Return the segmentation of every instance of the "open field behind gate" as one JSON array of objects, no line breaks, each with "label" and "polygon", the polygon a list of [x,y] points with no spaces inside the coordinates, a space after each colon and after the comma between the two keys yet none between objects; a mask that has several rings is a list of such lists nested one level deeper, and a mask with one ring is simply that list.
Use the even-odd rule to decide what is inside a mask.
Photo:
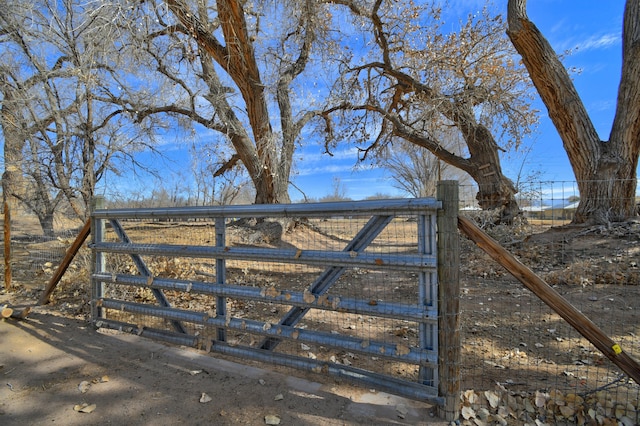
[{"label": "open field behind gate", "polygon": [[[499,415],[512,425],[543,418],[547,423],[584,424],[591,418],[598,424],[638,424],[638,387],[532,294],[468,241],[462,238],[461,287],[462,383],[464,411],[470,421],[484,417],[490,425]],[[640,223],[629,222],[603,227],[551,230],[543,225],[497,228],[490,231],[505,246],[590,318],[636,359],[640,359],[640,306],[638,256],[640,249]],[[412,345],[417,340],[415,326],[382,319],[373,323],[365,316],[343,315],[321,311],[305,316],[305,320],[326,331],[357,336],[368,335],[393,344]],[[296,227],[279,241],[250,241],[256,233],[249,227],[228,228],[228,238],[253,246],[298,247],[304,239],[328,247],[343,247],[349,235],[343,218],[333,218]],[[292,264],[252,264],[238,262],[228,266],[227,282],[250,283],[258,288],[278,287],[285,275],[288,285],[302,289],[309,284],[309,277],[317,271],[312,268],[302,269]],[[335,291],[362,291],[372,301],[390,297],[405,297],[414,290],[406,286],[416,278],[400,272],[366,275],[355,269],[346,273],[336,284]],[[392,363],[379,356],[332,352],[322,345],[288,344],[288,349],[306,357],[382,370],[403,377],[416,378],[416,368]],[[88,251],[84,250],[54,295],[55,304],[67,313],[83,316],[88,314]],[[216,241],[213,229],[202,223],[155,222],[130,226],[131,236],[142,240],[160,235],[177,242]],[[24,265],[15,279],[36,295],[48,278],[47,271],[57,259],[33,258],[29,255],[49,244],[60,259],[59,242],[25,241],[15,241],[23,250],[15,265]],[[195,263],[153,256],[147,263],[152,270],[175,278],[216,276],[212,262]],[[282,307],[277,304],[237,303],[231,301],[229,309],[239,318],[251,312],[270,322],[280,317]],[[203,307],[215,308],[215,304],[195,295],[173,301],[188,309]],[[139,300],[151,297],[147,290],[116,286],[111,290]],[[255,344],[261,340],[246,331],[229,336],[230,343]],[[410,238],[414,224],[407,219],[393,233]],[[111,260],[116,268],[131,268],[130,259],[118,255]],[[402,250],[407,250],[400,237],[395,244]],[[138,319],[130,316],[124,319],[137,325]]]}]

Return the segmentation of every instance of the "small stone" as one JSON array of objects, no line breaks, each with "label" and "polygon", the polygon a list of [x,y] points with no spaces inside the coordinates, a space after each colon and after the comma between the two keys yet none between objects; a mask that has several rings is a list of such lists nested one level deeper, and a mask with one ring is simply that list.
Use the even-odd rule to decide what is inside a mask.
[{"label": "small stone", "polygon": [[402,404],[398,404],[396,407],[396,413],[399,418],[404,419],[406,416],[408,412],[406,405]]},{"label": "small stone", "polygon": [[464,406],[461,411],[461,414],[464,419],[467,420],[474,418],[475,418],[476,414],[474,410],[470,407],[468,406]]},{"label": "small stone", "polygon": [[96,404],[92,404],[82,403],[84,404],[75,405],[74,407],[74,411],[84,413],[89,413],[93,412],[96,408]]},{"label": "small stone", "polygon": [[270,425],[279,425],[281,421],[281,420],[278,416],[274,415],[266,415],[264,419],[265,419],[265,424]]},{"label": "small stone", "polygon": [[90,382],[86,381],[82,381],[78,386],[78,390],[82,393],[86,393],[89,389],[91,385]]}]

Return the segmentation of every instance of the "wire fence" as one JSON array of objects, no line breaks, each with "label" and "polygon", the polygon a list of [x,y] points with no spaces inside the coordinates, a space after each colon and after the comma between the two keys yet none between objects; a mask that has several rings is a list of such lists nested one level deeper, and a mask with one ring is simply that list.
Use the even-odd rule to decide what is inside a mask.
[{"label": "wire fence", "polygon": [[[537,421],[553,424],[640,424],[638,415],[639,387],[556,313],[470,242],[463,238],[461,252],[462,388],[470,390],[462,396],[470,418],[480,416],[483,409],[533,424]],[[476,211],[471,198],[462,203],[461,214],[476,220],[486,231],[592,321],[636,360],[640,360],[640,258],[640,222],[636,220],[593,226],[570,226],[579,196],[575,182],[536,182],[526,185],[529,189],[519,200],[523,214],[514,224],[493,226],[489,213]]]},{"label": "wire fence", "polygon": [[[625,375],[590,343],[472,242],[461,236],[460,304],[461,308],[461,420],[463,424],[639,424],[640,387]],[[534,182],[519,200],[523,215],[510,225],[492,226],[490,213],[478,211],[472,197],[461,200],[460,214],[473,219],[489,234],[589,318],[636,360],[640,359],[640,220],[593,226],[569,226],[578,196],[575,182]],[[15,224],[12,244],[14,287],[37,299],[79,228],[79,224],[61,218],[56,224],[56,239],[45,239],[26,215],[20,215]],[[90,251],[83,247],[52,296],[54,306],[66,314],[89,318]],[[343,240],[350,230],[341,228],[339,220],[313,223],[313,233],[308,226],[295,228],[277,243],[295,245],[314,234],[318,244],[330,245]],[[154,231],[185,242],[216,237],[197,224],[176,230],[177,224],[155,223]],[[156,259],[153,266],[178,276],[186,274],[212,275],[212,265],[183,263],[170,259]],[[272,282],[270,275],[249,265],[238,265],[227,279],[238,282],[250,280],[265,286]],[[394,295],[403,291],[395,276],[381,277],[380,284],[369,283],[370,290],[379,289]],[[340,332],[361,333],[372,327],[356,316],[338,327]],[[388,340],[414,339],[415,330],[394,325]],[[238,228],[236,238],[253,245],[251,228]],[[344,363],[363,363],[348,353],[326,355]],[[345,275],[342,285],[352,289],[350,280],[362,281],[356,269]],[[277,315],[278,307],[262,307],[266,316]],[[301,278],[306,271],[285,271],[278,269],[277,274],[289,272]],[[232,306],[238,313],[252,306]],[[473,193],[469,188],[462,188],[460,194]],[[306,352],[325,356],[314,349]],[[334,321],[320,316],[317,321]]]}]

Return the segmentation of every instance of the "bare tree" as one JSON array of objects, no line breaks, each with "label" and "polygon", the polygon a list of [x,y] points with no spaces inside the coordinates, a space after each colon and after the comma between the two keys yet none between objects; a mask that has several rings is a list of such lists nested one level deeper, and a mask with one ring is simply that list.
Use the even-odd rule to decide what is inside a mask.
[{"label": "bare tree", "polygon": [[338,176],[333,176],[332,182],[331,193],[324,196],[319,199],[319,201],[324,202],[343,201],[350,200],[347,195],[347,189],[343,182]]},{"label": "bare tree", "polygon": [[[440,160],[467,172],[479,185],[478,200],[482,209],[498,209],[502,220],[509,221],[519,212],[513,183],[502,173],[499,152],[518,146],[537,118],[530,109],[526,71],[513,60],[514,52],[504,34],[503,20],[498,16],[491,16],[487,8],[477,15],[472,15],[454,32],[445,31],[438,1],[419,6],[409,2],[339,0],[334,3],[346,6],[354,18],[354,25],[366,38],[365,48],[344,65],[343,79],[337,88],[335,104],[325,110],[326,125],[334,139],[358,137],[366,146],[362,148],[363,157],[372,154],[394,139],[402,139],[428,150]],[[455,129],[466,143],[466,149],[460,155],[448,149],[439,136],[443,129]],[[342,117],[344,132],[336,135],[336,117]],[[360,135],[354,133],[354,128],[359,129]]]},{"label": "bare tree", "polygon": [[513,44],[522,57],[534,84],[561,138],[576,177],[580,195],[580,200],[573,223],[604,223],[621,220],[635,215],[635,194],[637,183],[636,174],[640,147],[640,0],[628,0],[625,7],[623,27],[622,73],[618,94],[616,113],[608,140],[601,140],[578,93],[568,73],[549,43],[526,14],[526,0],[508,0],[508,32]]},{"label": "bare tree", "polygon": [[294,151],[302,129],[314,116],[306,100],[293,98],[293,90],[304,91],[296,82],[308,70],[314,48],[325,33],[325,22],[318,18],[319,0],[283,3],[277,2],[228,0],[187,2],[182,0],[168,0],[160,2],[148,1],[140,4],[129,19],[132,37],[139,32],[144,34],[143,44],[146,55],[142,60],[161,74],[170,90],[147,104],[127,99],[118,99],[141,120],[156,114],[167,114],[179,120],[214,130],[233,147],[233,152],[214,174],[223,174],[239,163],[245,168],[255,188],[256,203],[289,203],[288,187]]},{"label": "bare tree", "polygon": [[[102,91],[118,85],[116,73],[119,58],[116,54],[112,22],[114,16],[108,8],[89,9],[85,2],[74,0],[51,1],[49,0],[3,3],[0,9],[0,25],[3,31],[0,47],[9,60],[0,67],[0,90],[4,98],[1,124],[5,138],[5,164],[11,164],[6,178],[7,192],[16,197],[39,218],[42,229],[47,234],[53,234],[53,217],[62,200],[66,200],[79,218],[86,218],[96,183],[112,165],[117,156],[131,156],[143,138],[123,109],[99,99]],[[21,177],[12,177],[11,172]]]}]

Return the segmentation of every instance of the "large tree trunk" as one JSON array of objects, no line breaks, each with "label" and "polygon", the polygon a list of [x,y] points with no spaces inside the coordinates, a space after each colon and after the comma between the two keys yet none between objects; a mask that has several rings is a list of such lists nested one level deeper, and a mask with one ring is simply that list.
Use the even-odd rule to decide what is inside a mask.
[{"label": "large tree trunk", "polygon": [[563,142],[577,180],[581,199],[573,223],[605,223],[622,220],[635,214],[636,171],[640,149],[640,0],[629,0],[626,4],[623,33],[623,57],[622,78],[618,94],[617,110],[609,141],[602,141],[598,135],[568,73],[558,58],[551,46],[538,29],[528,18],[526,12],[526,0],[508,0],[508,34],[515,48],[521,55],[533,82]]},{"label": "large tree trunk", "polygon": [[[190,12],[184,2],[179,0],[166,0],[167,5],[199,45],[205,55],[201,55],[203,70],[210,92],[207,98],[215,108],[218,115],[224,117],[222,127],[230,139],[237,153],[237,158],[232,161],[240,160],[247,170],[256,190],[256,203],[267,204],[290,202],[287,189],[289,174],[281,178],[278,174],[278,164],[274,155],[276,151],[275,146],[277,138],[271,127],[267,99],[254,51],[252,38],[248,33],[242,2],[238,0],[220,0],[216,2],[220,26],[226,45],[222,45],[215,37],[208,26],[205,3],[199,2],[199,18]],[[213,59],[233,80],[242,95],[248,118],[251,136],[225,98],[224,89],[209,58]],[[290,163],[292,159],[290,155],[286,160]]]},{"label": "large tree trunk", "polygon": [[458,127],[461,131],[468,147],[470,156],[468,162],[458,166],[467,172],[478,184],[479,191],[476,197],[482,210],[496,210],[499,214],[498,218],[500,223],[510,224],[516,216],[521,213],[515,197],[517,190],[512,181],[503,174],[499,154],[499,147],[490,131],[483,125],[476,122],[470,110],[465,115],[462,107],[460,111],[454,114]]},{"label": "large tree trunk", "polygon": [[278,181],[270,177],[266,179],[261,176],[257,176],[253,181],[256,191],[255,204],[286,204],[290,202],[287,185],[275,185]]},{"label": "large tree trunk", "polygon": [[520,213],[519,206],[515,197],[517,191],[512,181],[502,174],[499,164],[484,163],[487,167],[479,167],[475,166],[470,170],[466,170],[476,182],[479,190],[476,197],[480,206],[484,210],[492,210],[497,211],[500,223],[510,224]]}]

